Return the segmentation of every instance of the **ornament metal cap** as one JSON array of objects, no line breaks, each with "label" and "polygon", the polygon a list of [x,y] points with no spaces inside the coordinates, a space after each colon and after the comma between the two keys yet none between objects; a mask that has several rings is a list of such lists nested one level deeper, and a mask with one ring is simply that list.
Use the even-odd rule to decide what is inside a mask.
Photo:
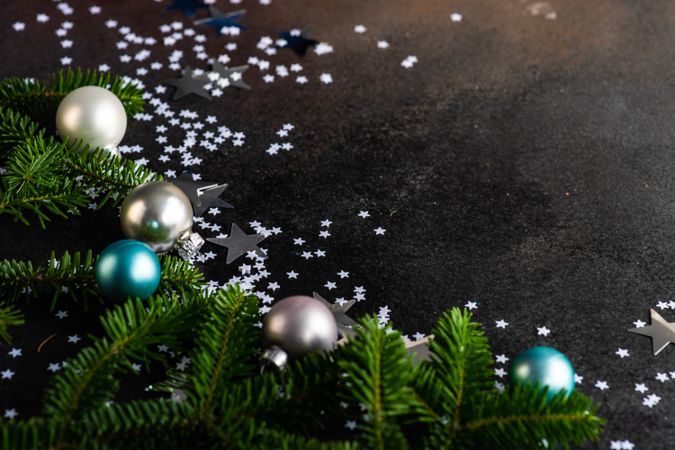
[{"label": "ornament metal cap", "polygon": [[183,259],[188,260],[196,256],[203,245],[205,241],[198,233],[190,231],[189,230],[186,234],[177,240],[175,247],[178,253]]},{"label": "ornament metal cap", "polygon": [[287,365],[288,361],[288,354],[282,349],[275,345],[273,345],[263,351],[262,355],[263,369],[264,371],[265,366],[270,366],[274,367],[278,369],[283,369]]}]

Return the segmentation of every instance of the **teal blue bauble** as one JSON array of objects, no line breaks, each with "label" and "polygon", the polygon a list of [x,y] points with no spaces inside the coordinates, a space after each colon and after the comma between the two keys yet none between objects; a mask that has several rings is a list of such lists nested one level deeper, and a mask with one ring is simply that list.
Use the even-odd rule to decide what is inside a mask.
[{"label": "teal blue bauble", "polygon": [[512,363],[509,373],[511,384],[533,384],[538,383],[542,387],[548,387],[548,400],[562,390],[566,391],[569,396],[574,389],[575,384],[574,379],[574,370],[572,365],[564,354],[553,348],[542,346],[538,346],[526,350],[516,356]]},{"label": "teal blue bauble", "polygon": [[106,247],[100,255],[96,263],[95,274],[97,283],[104,296],[116,300],[122,300],[128,297],[137,297],[143,299],[152,295],[159,285],[161,272],[159,260],[156,254],[148,245],[136,240],[120,240]]}]

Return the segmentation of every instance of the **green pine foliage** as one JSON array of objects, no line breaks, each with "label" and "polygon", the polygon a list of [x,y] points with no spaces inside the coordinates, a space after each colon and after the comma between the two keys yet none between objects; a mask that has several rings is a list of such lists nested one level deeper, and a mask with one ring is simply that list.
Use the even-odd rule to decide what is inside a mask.
[{"label": "green pine foliage", "polygon": [[84,71],[78,70],[73,71],[71,68],[54,73],[49,83],[45,85],[34,79],[20,78],[15,77],[6,79],[0,82],[0,107],[13,110],[21,114],[32,116],[39,113],[51,105],[56,105],[69,93],[75,89],[85,86],[96,86],[107,88],[119,98],[129,115],[133,115],[143,110],[142,92],[136,85],[116,76],[111,78],[109,73],[101,73],[91,70]]},{"label": "green pine foliage", "polygon": [[[260,370],[258,300],[233,285],[212,295],[155,296],[145,301],[131,299],[109,311],[102,319],[104,334],[67,363],[63,371],[54,376],[45,394],[44,415],[30,419],[0,422],[0,444],[1,448],[189,449],[212,448],[241,449],[377,449],[566,448],[597,438],[603,424],[589,398],[575,391],[568,399],[562,392],[547,401],[546,390],[535,386],[517,386],[501,392],[495,388],[490,348],[479,324],[471,320],[470,313],[454,308],[441,317],[434,330],[431,359],[414,366],[400,335],[389,328],[381,328],[374,317],[361,319],[356,335],[332,352],[309,355],[281,370]],[[117,401],[121,376],[132,371],[132,363],[166,362],[156,348],[159,343],[191,356],[185,372],[167,371],[166,393],[129,401]],[[341,431],[347,419],[356,418],[357,426],[353,433]]]},{"label": "green pine foliage", "polygon": [[55,73],[50,84],[43,85],[33,80],[11,78],[0,81],[0,164],[6,169],[0,183],[0,214],[10,214],[17,220],[29,224],[27,212],[32,213],[43,228],[54,217],[66,217],[77,214],[80,208],[93,204],[98,208],[109,202],[116,204],[133,188],[147,181],[163,178],[132,161],[118,157],[103,149],[82,149],[80,145],[69,145],[52,136],[48,136],[45,129],[35,122],[35,117],[50,106],[54,106],[71,91],[79,87],[91,85],[106,87],[119,97],[130,116],[143,110],[142,92],[136,86],[117,77],[111,79],[109,74],[101,74],[91,71],[84,72],[68,70]]},{"label": "green pine foliage", "polygon": [[[0,304],[0,338],[10,341],[8,327],[21,325],[23,321],[22,316],[16,305],[18,300],[33,298],[51,298],[52,309],[60,297],[66,296],[75,301],[80,300],[86,302],[91,299],[104,302],[104,297],[98,288],[95,277],[95,267],[96,259],[90,250],[83,255],[79,251],[72,254],[66,252],[59,258],[53,253],[45,266],[35,266],[30,261],[12,260],[0,260],[0,296],[3,300]],[[161,273],[160,284],[157,291],[157,295],[178,295],[188,298],[203,298],[203,276],[202,272],[181,258],[168,255],[160,255]]]}]

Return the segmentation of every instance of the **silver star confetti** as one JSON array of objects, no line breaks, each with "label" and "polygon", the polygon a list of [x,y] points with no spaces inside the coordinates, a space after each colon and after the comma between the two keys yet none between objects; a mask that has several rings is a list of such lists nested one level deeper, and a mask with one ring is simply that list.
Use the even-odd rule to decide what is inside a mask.
[{"label": "silver star confetti", "polygon": [[355,333],[353,328],[358,325],[355,321],[345,314],[356,302],[355,300],[347,301],[341,304],[334,303],[332,304],[326,300],[316,292],[313,292],[313,298],[322,302],[330,309],[334,316],[338,326],[338,330],[342,338],[347,338],[352,337]]},{"label": "silver star confetti", "polygon": [[413,356],[413,364],[417,364],[423,361],[428,361],[430,358],[430,353],[429,344],[431,339],[433,339],[433,335],[430,335],[419,340],[411,341],[406,342],[406,346],[409,355]]},{"label": "silver star confetti", "polygon": [[227,184],[218,185],[217,183],[194,180],[193,175],[188,172],[183,172],[178,178],[173,181],[173,184],[180,188],[188,197],[192,204],[195,216],[201,216],[209,207],[213,207],[235,208],[231,204],[222,200],[218,196],[227,188]]}]

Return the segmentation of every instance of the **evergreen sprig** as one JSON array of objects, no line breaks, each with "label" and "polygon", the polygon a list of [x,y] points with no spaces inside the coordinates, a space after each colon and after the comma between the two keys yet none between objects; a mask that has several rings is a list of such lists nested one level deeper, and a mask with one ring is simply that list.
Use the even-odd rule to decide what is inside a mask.
[{"label": "evergreen sprig", "polygon": [[[589,398],[575,391],[569,398],[562,392],[548,400],[547,390],[531,385],[516,386],[501,393],[495,388],[489,346],[480,328],[468,312],[452,309],[439,319],[431,346],[431,359],[414,366],[399,333],[379,327],[376,318],[363,318],[356,334],[334,352],[311,355],[291,363],[284,371],[257,371],[259,332],[257,299],[233,285],[209,297],[154,297],[146,301],[130,300],[108,312],[102,320],[104,335],[66,364],[64,370],[54,377],[46,393],[44,417],[0,423],[0,444],[13,449],[44,448],[159,449],[164,448],[309,449],[498,448],[567,448],[598,437],[603,422]],[[129,402],[115,402],[120,375],[129,371],[132,363],[163,359],[152,347],[160,343],[188,351],[191,357],[189,369],[172,379],[173,397],[137,399]],[[362,408],[355,435],[339,440],[328,439],[325,431],[343,426],[349,404]]]},{"label": "evergreen sprig", "polygon": [[22,313],[13,305],[11,305],[4,301],[0,301],[0,338],[6,342],[11,342],[11,336],[9,332],[9,328],[21,325],[25,323]]},{"label": "evergreen sprig", "polygon": [[71,145],[46,135],[46,130],[38,125],[34,118],[48,103],[59,101],[71,91],[79,87],[91,85],[106,87],[120,98],[128,115],[142,111],[143,103],[141,91],[133,84],[116,77],[112,81],[109,74],[99,74],[93,71],[84,72],[68,70],[55,73],[50,84],[45,86],[33,80],[13,78],[0,81],[0,159],[4,159],[5,174],[0,185],[0,214],[6,213],[27,224],[26,211],[33,212],[43,229],[53,216],[65,217],[78,214],[78,210],[100,196],[95,206],[100,207],[109,202],[116,204],[133,188],[147,181],[163,179],[158,174],[129,160],[118,157],[103,149],[83,149],[79,142]]},{"label": "evergreen sprig", "polygon": [[54,105],[61,101],[66,95],[75,89],[85,86],[98,86],[108,89],[119,98],[128,114],[132,115],[142,111],[143,106],[142,97],[142,92],[135,84],[117,76],[113,77],[107,72],[101,73],[91,70],[83,71],[79,69],[75,70],[69,68],[56,72],[46,86],[35,79],[20,78],[14,77],[0,81],[0,107],[11,109],[19,113],[31,116],[39,113],[50,104]]},{"label": "evergreen sprig", "polygon": [[[0,296],[6,304],[0,304],[0,337],[8,341],[9,337],[7,327],[20,325],[22,322],[20,312],[11,304],[22,298],[51,298],[53,308],[60,296],[68,296],[72,299],[87,301],[91,298],[103,301],[103,295],[98,288],[95,277],[95,267],[96,259],[90,249],[84,254],[78,252],[72,253],[66,252],[58,258],[53,251],[49,260],[45,266],[35,266],[30,261],[14,260],[0,260]],[[160,255],[161,273],[160,283],[156,295],[178,295],[188,298],[200,298],[204,289],[202,272],[181,258],[168,255]]]}]

